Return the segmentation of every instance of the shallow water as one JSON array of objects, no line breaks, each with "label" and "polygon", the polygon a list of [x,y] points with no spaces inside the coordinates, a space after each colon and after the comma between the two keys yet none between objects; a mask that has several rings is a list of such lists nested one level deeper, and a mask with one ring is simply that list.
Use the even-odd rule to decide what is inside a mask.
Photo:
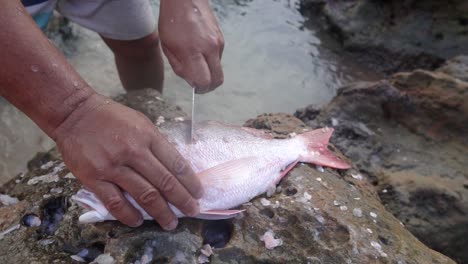
[{"label": "shallow water", "polygon": [[[207,95],[197,96],[196,119],[209,119],[241,124],[247,119],[265,112],[283,112],[292,113],[298,108],[311,104],[323,105],[329,101],[341,85],[354,80],[372,80],[377,78],[377,74],[347,59],[330,37],[320,34],[317,25],[306,21],[297,10],[298,1],[275,0],[214,0],[213,4],[224,34],[226,44],[222,62],[225,76],[225,83],[215,91]],[[0,100],[0,144],[2,151],[0,155],[0,184],[25,168],[27,160],[39,150],[47,150],[53,144],[33,123],[6,102]],[[101,93],[112,96],[123,92],[114,66],[112,54],[96,34],[87,30],[75,27],[78,38],[73,44],[74,52],[68,56],[70,62],[90,84],[94,88]],[[173,74],[170,68],[166,63],[165,96],[189,112],[191,96],[190,88],[183,80]]]}]

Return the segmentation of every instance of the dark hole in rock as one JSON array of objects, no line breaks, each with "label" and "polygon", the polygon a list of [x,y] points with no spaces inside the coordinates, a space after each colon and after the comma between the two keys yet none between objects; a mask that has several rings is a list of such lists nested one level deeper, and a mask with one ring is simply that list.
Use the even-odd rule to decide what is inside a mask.
[{"label": "dark hole in rock", "polygon": [[225,247],[230,240],[231,239],[234,227],[230,220],[218,220],[214,221],[206,221],[203,226],[202,231],[203,244],[210,244],[211,247],[216,248],[221,248]]},{"label": "dark hole in rock", "polygon": [[40,218],[36,215],[34,214],[25,214],[21,219],[21,224],[28,227],[36,227],[40,226],[42,222]]},{"label": "dark hole in rock", "polygon": [[468,17],[463,17],[458,19],[459,24],[463,26],[467,26],[468,24]]},{"label": "dark hole in rock", "polygon": [[95,247],[91,247],[87,248],[84,248],[79,251],[76,255],[80,257],[84,260],[88,262],[90,262],[97,258],[97,257],[103,253],[103,250],[100,249]]},{"label": "dark hole in rock", "polygon": [[42,206],[42,217],[41,232],[47,235],[52,235],[57,228],[59,223],[63,218],[64,213],[66,212],[67,204],[65,197],[57,197],[49,200]]},{"label": "dark hole in rock", "polygon": [[89,246],[75,247],[67,243],[64,244],[62,250],[67,253],[78,256],[78,257],[87,262],[91,262],[92,261],[100,255],[104,253],[104,250],[105,244],[101,242],[96,242]]},{"label": "dark hole in rock", "polygon": [[384,237],[379,235],[378,238],[382,243],[382,244],[387,245],[389,245],[389,243],[388,239]]},{"label": "dark hole in rock", "polygon": [[292,187],[288,187],[285,192],[286,195],[288,196],[292,196],[296,194],[298,192],[296,188]]},{"label": "dark hole in rock", "polygon": [[275,214],[274,213],[271,209],[267,208],[263,208],[265,209],[260,210],[260,213],[270,218],[273,218]]},{"label": "dark hole in rock", "polygon": [[463,184],[463,187],[466,189],[468,189],[468,183],[464,183],[466,184]]},{"label": "dark hole in rock", "polygon": [[107,235],[109,238],[115,238],[116,237],[116,233],[115,232],[111,230],[111,231],[108,232]]}]

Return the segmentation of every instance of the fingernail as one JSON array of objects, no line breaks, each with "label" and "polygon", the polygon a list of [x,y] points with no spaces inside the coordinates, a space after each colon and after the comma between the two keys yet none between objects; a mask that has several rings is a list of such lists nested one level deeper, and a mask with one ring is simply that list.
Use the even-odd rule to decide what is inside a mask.
[{"label": "fingernail", "polygon": [[138,221],[133,225],[130,227],[138,227],[142,225],[144,221],[144,220],[141,216]]},{"label": "fingernail", "polygon": [[171,231],[169,230],[173,230],[177,227],[178,223],[178,220],[176,219],[174,220],[164,228],[166,230]]},{"label": "fingernail", "polygon": [[191,209],[188,213],[188,216],[193,217],[197,215],[198,215],[200,210],[198,201],[196,201],[196,205],[193,207]]}]

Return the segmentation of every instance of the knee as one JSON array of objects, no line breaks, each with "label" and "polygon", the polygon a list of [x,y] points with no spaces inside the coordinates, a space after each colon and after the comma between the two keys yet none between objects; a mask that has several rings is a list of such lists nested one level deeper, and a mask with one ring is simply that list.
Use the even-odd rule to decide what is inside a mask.
[{"label": "knee", "polygon": [[127,41],[119,41],[113,45],[109,45],[116,56],[122,58],[127,59],[140,60],[151,59],[160,53],[159,40],[158,33],[154,32],[140,39]]}]

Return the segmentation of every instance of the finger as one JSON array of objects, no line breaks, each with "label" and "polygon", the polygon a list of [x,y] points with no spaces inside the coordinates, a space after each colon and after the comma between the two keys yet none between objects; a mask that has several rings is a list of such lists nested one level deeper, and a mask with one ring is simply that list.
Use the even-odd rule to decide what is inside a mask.
[{"label": "finger", "polygon": [[220,58],[217,53],[216,53],[206,56],[206,60],[208,64],[211,74],[211,88],[213,89],[221,85],[224,81],[224,77],[222,67],[220,62]]},{"label": "finger", "polygon": [[199,212],[199,208],[198,203],[175,176],[165,168],[152,153],[148,151],[142,159],[137,159],[133,160],[131,165],[139,174],[144,176],[153,186],[157,187],[160,193],[165,197],[167,201],[173,204],[177,208],[185,214],[189,216],[196,216]]},{"label": "finger", "polygon": [[162,135],[158,133],[156,139],[152,142],[151,146],[151,150],[153,154],[160,162],[163,165],[170,171],[189,192],[195,199],[200,199],[203,195],[203,189],[201,184],[198,178],[191,168],[189,164],[179,153]]},{"label": "finger", "polygon": [[103,181],[100,181],[94,184],[86,186],[94,192],[103,203],[106,208],[116,219],[125,224],[129,226],[134,227],[140,226],[143,222],[143,218],[140,213],[133,207],[123,195],[120,189],[115,185],[111,183]]},{"label": "finger", "polygon": [[168,230],[174,229],[178,224],[177,218],[168,206],[167,202],[156,188],[132,169],[128,167],[124,167],[120,169],[119,174],[115,179],[116,183],[123,189],[130,194],[143,209],[160,224],[163,229]]},{"label": "finger", "polygon": [[220,38],[219,43],[220,41],[219,46],[219,58],[221,61],[223,53],[225,45],[225,42],[224,37],[221,31],[219,33]]},{"label": "finger", "polygon": [[178,77],[183,77],[183,66],[179,59],[167,48],[163,45],[162,46],[163,51],[167,58],[172,68],[176,75],[180,76]]},{"label": "finger", "polygon": [[201,53],[197,53],[190,56],[184,61],[184,77],[190,85],[196,88],[196,93],[206,93],[212,90],[211,85],[211,76],[209,68],[206,61],[204,57]]}]

